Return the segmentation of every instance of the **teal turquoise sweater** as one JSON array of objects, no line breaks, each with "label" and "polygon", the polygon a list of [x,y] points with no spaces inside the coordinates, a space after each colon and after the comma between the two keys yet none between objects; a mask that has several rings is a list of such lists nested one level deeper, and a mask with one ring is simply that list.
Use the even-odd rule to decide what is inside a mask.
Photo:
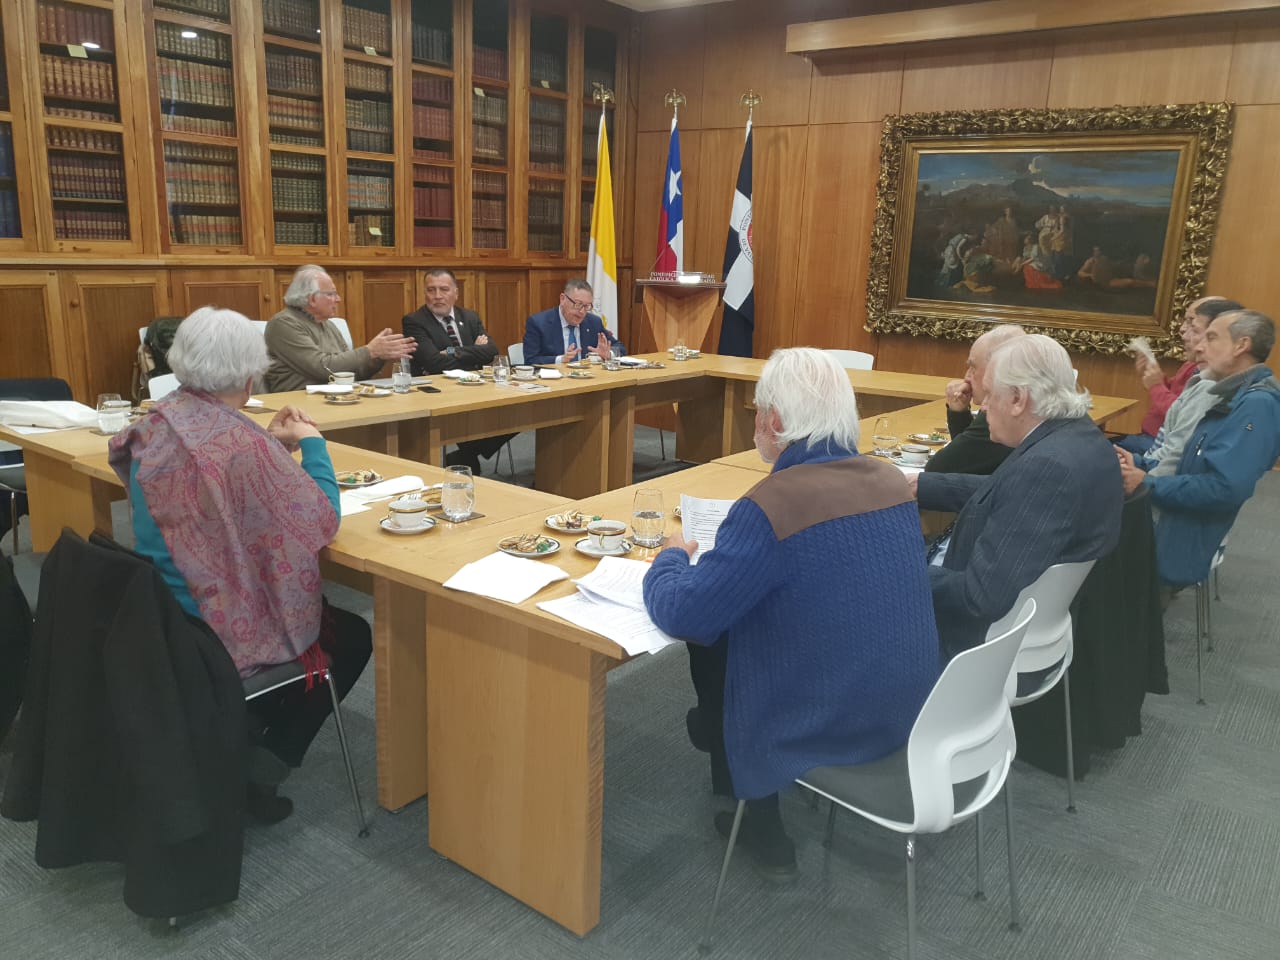
[{"label": "teal turquoise sweater", "polygon": [[[132,522],[136,552],[151,559],[185,611],[192,616],[200,617],[200,612],[183,576],[176,567],[161,533],[149,512],[142,489],[136,478],[138,463],[136,459],[131,462],[129,491],[132,510]],[[317,436],[302,439],[299,445],[302,455],[301,466],[327,496],[337,513],[341,516],[339,490],[325,440]]]},{"label": "teal turquoise sweater", "polygon": [[890,465],[843,450],[832,454],[799,444],[786,449],[770,474],[733,506],[718,532],[715,548],[692,566],[684,550],[668,549],[657,555],[644,582],[645,603],[652,619],[663,631],[694,643],[709,644],[727,632],[724,728],[726,751],[736,795],[747,800],[769,795],[816,766],[870,762],[901,748],[939,673],[938,643],[916,504],[901,473]]}]

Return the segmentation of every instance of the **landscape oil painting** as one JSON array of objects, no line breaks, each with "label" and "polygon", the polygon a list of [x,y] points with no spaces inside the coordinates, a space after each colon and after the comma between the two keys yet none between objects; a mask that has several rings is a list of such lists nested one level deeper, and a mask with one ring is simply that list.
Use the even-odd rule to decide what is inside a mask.
[{"label": "landscape oil painting", "polygon": [[974,337],[991,324],[1012,321],[1039,328],[1078,348],[1118,353],[1133,334],[1147,335],[1163,353],[1177,351],[1176,319],[1203,287],[1230,138],[1232,109],[1226,104],[1198,104],[1184,107],[985,111],[888,117],[882,132],[880,176],[868,282],[868,330],[958,338]]}]

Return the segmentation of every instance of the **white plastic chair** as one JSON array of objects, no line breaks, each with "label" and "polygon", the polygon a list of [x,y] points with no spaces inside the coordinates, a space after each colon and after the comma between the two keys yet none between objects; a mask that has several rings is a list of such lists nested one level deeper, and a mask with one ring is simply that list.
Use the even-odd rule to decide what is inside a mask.
[{"label": "white plastic chair", "polygon": [[177,376],[173,373],[156,376],[149,379],[147,386],[150,399],[157,401],[180,386]]},{"label": "white plastic chair", "polygon": [[[1012,625],[1017,610],[1019,615],[1025,602],[1033,597],[1036,602],[1036,614],[1026,631],[1007,690],[1011,707],[1039,700],[1062,679],[1066,736],[1068,812],[1075,812],[1073,787],[1074,781],[1074,760],[1069,675],[1068,669],[1073,659],[1073,629],[1069,607],[1096,561],[1090,561],[1059,564],[1050,567],[1036,580],[1020,593],[1009,614],[994,623],[988,631],[988,638],[1002,636]],[[1035,690],[1022,694],[1017,693],[1017,675],[1041,672],[1050,670]]]},{"label": "white plastic chair", "polygon": [[353,342],[348,323],[344,318],[334,317],[329,320],[338,330],[345,342],[349,350],[353,347]]},{"label": "white plastic chair", "polygon": [[854,370],[873,370],[875,355],[859,351],[840,349],[827,349],[826,352],[837,360],[843,368]]},{"label": "white plastic chair", "polygon": [[523,343],[513,343],[508,346],[507,351],[509,361],[512,366],[521,365],[525,363]]},{"label": "white plastic chair", "polygon": [[[916,960],[915,840],[918,833],[942,833],[952,825],[975,816],[1005,787],[1006,823],[1011,828],[1011,809],[1006,780],[1017,747],[1005,686],[1027,626],[1036,611],[1035,600],[1027,600],[1015,624],[1001,637],[957,655],[945,668],[916,719],[906,746],[885,758],[867,764],[816,768],[795,781],[798,785],[833,801],[827,828],[827,845],[831,841],[837,805],[898,833],[906,834],[908,958]],[[710,950],[710,936],[746,802],[738,801],[702,950]],[[1018,929],[1020,924],[1011,830],[1008,851],[1011,929]]]},{"label": "white plastic chair", "polygon": [[265,337],[265,333],[268,321],[252,320],[250,321],[261,335]]},{"label": "white plastic chair", "polygon": [[[1197,630],[1196,636],[1197,648],[1197,703],[1204,706],[1202,668],[1202,638],[1204,642],[1204,649],[1210,652],[1214,650],[1211,629],[1211,606],[1208,592],[1209,576],[1195,585],[1196,595]],[[1228,538],[1224,537],[1214,554],[1210,566],[1210,575],[1213,581],[1214,599],[1220,600],[1218,569],[1223,562]]]}]

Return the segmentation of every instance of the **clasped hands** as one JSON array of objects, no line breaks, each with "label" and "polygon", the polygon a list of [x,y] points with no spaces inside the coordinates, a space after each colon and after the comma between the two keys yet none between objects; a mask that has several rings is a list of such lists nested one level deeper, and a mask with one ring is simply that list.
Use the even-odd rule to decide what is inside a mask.
[{"label": "clasped hands", "polygon": [[[600,332],[596,346],[588,347],[584,353],[594,355],[604,359],[610,355],[611,345],[605,333]],[[571,362],[578,359],[580,350],[577,345],[573,344],[566,349],[563,356],[565,362]]]},{"label": "clasped hands", "polygon": [[289,404],[278,411],[266,428],[269,433],[287,447],[293,448],[304,438],[322,436],[314,421],[304,410]]}]

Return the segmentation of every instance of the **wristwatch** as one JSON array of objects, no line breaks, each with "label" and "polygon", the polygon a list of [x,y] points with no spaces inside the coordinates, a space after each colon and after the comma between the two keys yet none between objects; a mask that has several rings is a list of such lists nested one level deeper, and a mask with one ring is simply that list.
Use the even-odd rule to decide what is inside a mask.
[{"label": "wristwatch", "polygon": [[448,357],[452,359],[456,357],[456,346],[450,345],[447,349],[446,353]]}]

